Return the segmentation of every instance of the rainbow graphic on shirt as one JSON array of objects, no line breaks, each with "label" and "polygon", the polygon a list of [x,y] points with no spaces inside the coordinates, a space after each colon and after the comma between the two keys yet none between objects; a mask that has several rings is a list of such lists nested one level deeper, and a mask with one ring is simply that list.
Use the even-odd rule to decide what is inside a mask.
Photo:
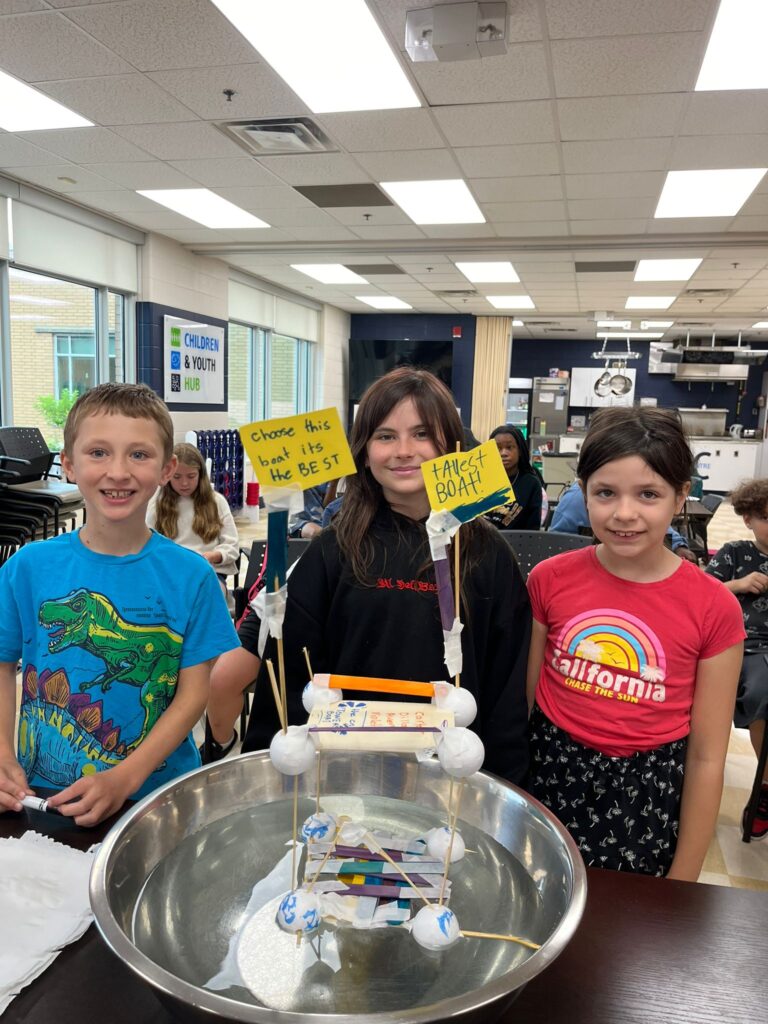
[{"label": "rainbow graphic on shirt", "polygon": [[581,693],[615,697],[633,703],[647,701],[664,702],[666,695],[664,683],[667,675],[667,661],[660,639],[642,620],[621,610],[604,608],[581,613],[566,622],[555,638],[550,664],[561,675],[566,686]]}]

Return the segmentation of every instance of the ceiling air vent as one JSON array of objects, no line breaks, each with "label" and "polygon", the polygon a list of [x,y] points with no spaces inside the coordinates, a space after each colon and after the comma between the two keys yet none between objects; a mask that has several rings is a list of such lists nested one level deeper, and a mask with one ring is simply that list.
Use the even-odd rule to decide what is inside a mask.
[{"label": "ceiling air vent", "polygon": [[526,322],[526,326],[531,327],[558,327],[560,322],[556,321],[551,321],[532,320],[528,319]]},{"label": "ceiling air vent", "polygon": [[260,157],[289,154],[304,154],[337,151],[336,147],[315,122],[308,117],[284,117],[286,118],[250,120],[220,123],[217,127],[253,155]]},{"label": "ceiling air vent", "polygon": [[714,322],[694,321],[675,321],[675,328],[689,328],[694,330],[708,328],[714,328]]},{"label": "ceiling air vent", "polygon": [[722,297],[732,295],[733,289],[721,289],[715,288],[711,289],[703,288],[686,289],[683,293],[683,297],[689,297],[699,299]]},{"label": "ceiling air vent", "polygon": [[434,294],[454,298],[460,298],[477,296],[478,294],[476,290],[472,289],[462,289],[452,290],[447,290],[435,291]]},{"label": "ceiling air vent", "polygon": [[558,334],[567,333],[578,333],[578,328],[551,327],[544,328],[544,333],[554,333]]}]

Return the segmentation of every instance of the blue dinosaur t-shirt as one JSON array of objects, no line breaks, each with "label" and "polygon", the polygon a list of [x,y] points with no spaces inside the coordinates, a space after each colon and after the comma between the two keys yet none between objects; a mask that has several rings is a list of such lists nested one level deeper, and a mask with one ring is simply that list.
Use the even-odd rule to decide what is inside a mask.
[{"label": "blue dinosaur t-shirt", "polygon": [[[22,661],[23,680],[18,737],[18,758],[31,786],[63,789],[82,776],[116,766],[141,743],[173,699],[180,669],[201,663],[239,645],[218,581],[210,565],[200,556],[155,533],[137,555],[115,556],[94,553],[82,544],[76,531],[22,547],[0,570],[0,662]],[[190,733],[133,795],[137,799],[201,763]]]}]

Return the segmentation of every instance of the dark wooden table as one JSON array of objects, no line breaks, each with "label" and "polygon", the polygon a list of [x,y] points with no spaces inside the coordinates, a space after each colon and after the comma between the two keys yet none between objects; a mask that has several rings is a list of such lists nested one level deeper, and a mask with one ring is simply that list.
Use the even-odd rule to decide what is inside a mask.
[{"label": "dark wooden table", "polygon": [[[665,880],[592,869],[588,871],[589,896],[581,926],[559,959],[527,986],[501,1019],[503,1024],[754,1024],[768,1018],[768,972],[766,952],[768,929],[768,893]],[[16,997],[2,1017],[3,1024],[89,1024],[94,1021],[116,1024],[186,1024],[186,1014],[172,1015],[149,988],[110,953],[93,926],[80,941],[66,948],[48,970]],[[19,835],[29,827],[83,850],[104,835],[107,829],[81,830],[54,816],[28,812],[0,817],[0,836]]]}]

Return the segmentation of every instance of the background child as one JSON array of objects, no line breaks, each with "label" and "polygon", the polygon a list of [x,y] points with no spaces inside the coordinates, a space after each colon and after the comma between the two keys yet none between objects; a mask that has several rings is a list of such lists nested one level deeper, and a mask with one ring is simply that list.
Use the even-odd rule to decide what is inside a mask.
[{"label": "background child", "polygon": [[542,523],[542,509],[545,498],[544,484],[539,472],[531,465],[528,445],[519,428],[509,423],[495,428],[490,435],[490,439],[496,439],[502,461],[515,495],[514,502],[487,513],[486,518],[500,529],[531,530],[540,530]]},{"label": "background child", "polygon": [[587,864],[693,880],[697,879],[716,820],[744,633],[738,604],[728,590],[664,546],[665,531],[688,493],[692,459],[678,416],[669,410],[608,408],[595,418],[579,455],[578,474],[584,488],[589,518],[599,545],[562,554],[536,565],[528,579],[534,619],[528,675],[529,695],[533,708],[530,724],[533,793],[558,815],[576,840]]},{"label": "background child", "polygon": [[[289,580],[284,634],[289,720],[297,724],[306,720],[300,697],[308,676],[301,648],[307,646],[314,671],[428,681],[446,678],[442,633],[434,574],[424,523],[430,510],[420,464],[453,450],[464,436],[451,394],[437,378],[427,372],[405,367],[390,372],[371,386],[361,400],[349,442],[358,472],[348,478],[341,510],[300,559]],[[461,529],[463,685],[474,693],[480,710],[474,727],[486,744],[486,768],[516,782],[523,780],[527,766],[524,676],[530,630],[530,611],[526,591],[508,545],[488,523],[479,520]],[[269,683],[262,668],[243,750],[266,747],[279,727]],[[274,641],[269,640],[265,657],[275,658]],[[360,694],[360,699],[381,699],[377,694]]]},{"label": "background child", "polygon": [[[94,825],[119,809],[128,797],[140,797],[200,763],[190,732],[206,704],[211,659],[238,644],[215,574],[201,559],[147,528],[144,520],[149,499],[174,471],[172,422],[163,401],[145,385],[108,383],[86,392],[73,406],[64,429],[63,469],[83,494],[87,517],[81,530],[22,547],[0,571],[0,809],[21,810],[20,799],[35,786],[59,790],[49,802],[80,825]],[[18,761],[14,751],[16,663],[23,656],[23,688],[18,731]]]},{"label": "background child", "polygon": [[[768,478],[746,482],[731,494],[730,499],[734,509],[754,535],[754,541],[727,542],[710,561],[704,571],[722,581],[737,598],[741,607],[747,636],[744,660],[735,704],[734,723],[738,728],[749,728],[751,742],[759,758],[768,710],[768,566]],[[763,781],[761,797],[751,833],[752,839],[760,839],[768,835],[768,767]]]},{"label": "background child", "polygon": [[184,547],[199,553],[214,567],[222,584],[227,575],[236,573],[239,554],[239,538],[228,502],[222,495],[214,491],[208,476],[204,460],[198,449],[191,444],[181,443],[174,447],[177,465],[170,478],[150,502],[147,512],[147,525]]}]

